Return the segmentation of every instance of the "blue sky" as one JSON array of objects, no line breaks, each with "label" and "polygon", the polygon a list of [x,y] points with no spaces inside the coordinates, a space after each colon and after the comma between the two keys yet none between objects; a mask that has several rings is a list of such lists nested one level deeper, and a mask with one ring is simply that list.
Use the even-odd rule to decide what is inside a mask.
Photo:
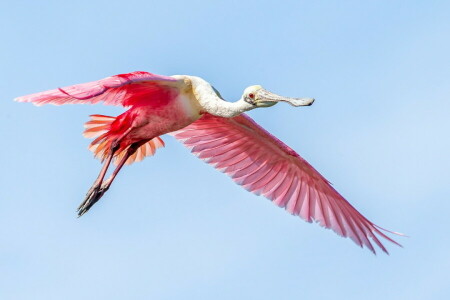
[{"label": "blue sky", "polygon": [[[1,4],[0,15],[0,83],[1,87],[0,116],[1,157],[0,190],[0,299],[329,299],[445,299],[450,297],[449,214],[450,124],[450,3],[446,1],[174,1],[156,1],[12,1]],[[89,142],[80,135],[90,113],[116,115],[124,111],[117,107],[80,105],[39,107],[11,101],[18,96],[141,69],[163,75],[181,74],[198,75],[209,81],[230,101],[237,100],[246,86],[257,84],[284,95],[316,97],[313,107],[295,109],[287,105],[252,111],[249,115],[312,163],[351,203],[376,224],[411,236],[397,239],[405,248],[388,245],[391,255],[373,255],[331,232],[293,217],[266,200],[246,192],[228,178],[193,156],[171,136],[164,137],[167,146],[153,157],[124,169],[104,198],[86,215],[77,220],[75,210],[101,167],[86,148]]]}]

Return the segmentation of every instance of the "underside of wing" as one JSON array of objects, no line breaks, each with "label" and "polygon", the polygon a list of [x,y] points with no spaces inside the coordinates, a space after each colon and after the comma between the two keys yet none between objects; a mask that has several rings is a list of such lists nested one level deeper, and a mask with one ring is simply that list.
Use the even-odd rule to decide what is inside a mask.
[{"label": "underside of wing", "polygon": [[137,71],[131,73],[115,75],[100,80],[66,87],[33,94],[16,98],[15,100],[19,102],[31,102],[38,106],[46,104],[62,105],[63,104],[94,104],[102,101],[108,105],[116,105],[129,106],[146,98],[146,96],[159,93],[169,87],[175,86],[178,81],[171,77],[153,74],[147,72]]},{"label": "underside of wing", "polygon": [[237,183],[255,194],[265,196],[279,206],[309,222],[316,221],[322,226],[331,229],[341,236],[348,237],[361,247],[365,246],[375,253],[374,243],[386,253],[386,249],[379,239],[381,237],[399,245],[399,244],[383,233],[383,229],[369,221],[342,197],[323,176],[293,150],[266,131],[245,114],[230,119],[217,117],[207,114],[184,129],[173,133],[175,137],[183,142],[194,154],[228,175]]}]

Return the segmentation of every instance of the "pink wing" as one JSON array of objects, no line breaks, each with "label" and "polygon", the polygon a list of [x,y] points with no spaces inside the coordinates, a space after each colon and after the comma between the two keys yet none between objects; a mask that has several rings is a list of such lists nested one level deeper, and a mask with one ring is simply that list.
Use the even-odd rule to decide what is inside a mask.
[{"label": "pink wing", "polygon": [[157,93],[161,93],[161,87],[179,81],[171,77],[153,74],[146,72],[138,71],[130,73],[117,75],[105,78],[100,80],[56,89],[29,95],[16,98],[15,100],[21,102],[31,102],[38,106],[46,104],[62,105],[63,104],[94,104],[104,100],[104,104],[129,106],[134,104],[148,94]]},{"label": "pink wing", "polygon": [[279,206],[309,222],[316,221],[322,226],[333,230],[339,235],[350,238],[361,247],[365,246],[375,253],[372,241],[380,247],[384,252],[389,253],[380,241],[378,235],[400,246],[399,244],[384,234],[383,229],[369,221],[344,199],[330,184],[325,178],[293,150],[266,131],[245,114],[230,119],[217,117],[207,114],[192,124],[181,130],[174,132],[173,135],[191,149],[193,153],[218,169],[232,177],[234,181],[253,193],[267,197]]}]

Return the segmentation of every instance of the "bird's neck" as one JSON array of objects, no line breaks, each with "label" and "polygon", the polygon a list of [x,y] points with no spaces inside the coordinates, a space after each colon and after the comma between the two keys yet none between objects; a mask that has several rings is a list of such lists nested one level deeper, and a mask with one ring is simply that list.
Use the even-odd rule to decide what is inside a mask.
[{"label": "bird's neck", "polygon": [[246,102],[242,98],[235,102],[228,102],[221,98],[220,94],[207,82],[201,78],[193,76],[186,76],[190,79],[192,86],[192,91],[195,97],[204,111],[213,115],[221,117],[228,118],[234,117],[246,111],[250,110],[254,108],[254,106]]}]

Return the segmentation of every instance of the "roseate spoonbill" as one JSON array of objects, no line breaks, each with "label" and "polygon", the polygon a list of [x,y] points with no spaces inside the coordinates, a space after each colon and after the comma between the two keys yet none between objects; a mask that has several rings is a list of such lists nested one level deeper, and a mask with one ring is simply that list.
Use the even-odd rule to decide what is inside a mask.
[{"label": "roseate spoonbill", "polygon": [[[20,102],[31,102],[36,105],[51,104],[59,105],[77,103],[83,104],[103,102],[108,105],[121,105],[130,109],[116,117],[93,115],[85,125],[84,136],[94,139],[88,148],[105,163],[78,210],[79,217],[87,212],[106,192],[124,164],[130,164],[152,154],[165,144],[159,136],[168,133],[183,142],[196,155],[219,170],[231,176],[234,181],[255,194],[265,196],[279,206],[309,222],[316,221],[322,226],[333,230],[339,235],[351,238],[358,246],[365,246],[375,253],[373,242],[384,251],[388,253],[378,237],[384,238],[400,246],[397,242],[384,234],[385,230],[366,219],[337,192],[323,176],[293,150],[261,127],[243,112],[257,108],[272,106],[279,102],[286,102],[294,106],[309,106],[314,102],[314,98],[292,98],[279,96],[257,85],[246,88],[241,98],[233,103],[225,101],[214,87],[200,77],[183,75],[163,76],[141,71],[108,77],[97,81],[65,87],[16,98]],[[112,160],[117,166],[109,178],[104,179]]]}]

